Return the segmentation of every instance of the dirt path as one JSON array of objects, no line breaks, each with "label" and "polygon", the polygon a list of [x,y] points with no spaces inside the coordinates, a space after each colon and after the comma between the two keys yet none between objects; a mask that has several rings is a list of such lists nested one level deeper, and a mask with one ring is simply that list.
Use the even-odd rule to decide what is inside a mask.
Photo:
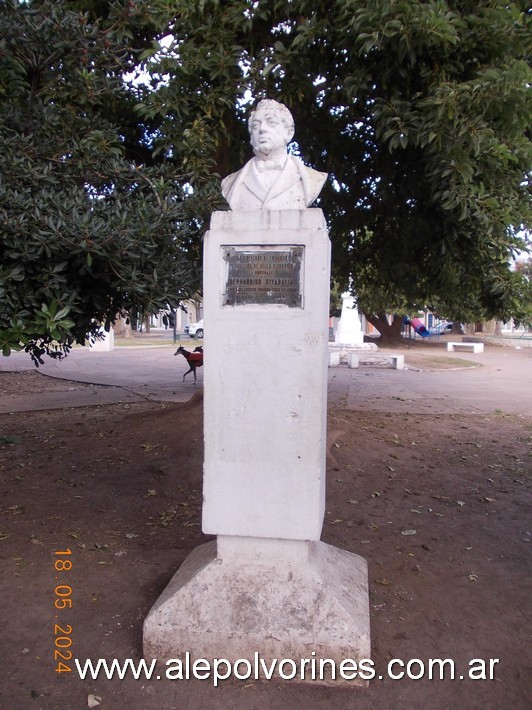
[{"label": "dirt path", "polygon": [[[335,404],[329,411],[330,448],[324,541],[364,556],[369,562],[373,660],[379,676],[367,689],[344,689],[261,681],[227,681],[215,689],[208,680],[80,680],[71,662],[72,672],[56,673],[54,625],[69,626],[74,658],[141,659],[141,621],[187,553],[207,539],[201,532],[202,406],[200,397],[190,404],[136,402],[0,415],[0,518],[1,592],[4,626],[0,642],[3,673],[0,682],[0,705],[3,710],[37,709],[72,710],[88,707],[89,695],[98,697],[102,709],[168,710],[172,708],[306,708],[432,708],[531,708],[530,676],[530,457],[532,418],[501,413],[423,414],[357,411]],[[421,659],[454,659],[456,679],[393,680],[385,676],[390,659]],[[55,380],[28,373],[0,373],[0,392],[53,392]],[[467,679],[470,659],[496,659],[493,681]],[[54,590],[59,583],[72,589],[73,608],[55,609]],[[70,556],[56,555],[69,549]]]}]

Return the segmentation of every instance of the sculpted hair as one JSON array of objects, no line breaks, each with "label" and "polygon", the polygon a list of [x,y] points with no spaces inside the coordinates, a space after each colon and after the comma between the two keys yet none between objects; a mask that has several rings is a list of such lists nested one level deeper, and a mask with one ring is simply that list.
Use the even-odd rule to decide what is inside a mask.
[{"label": "sculpted hair", "polygon": [[293,117],[289,109],[283,104],[271,99],[263,99],[258,103],[256,107],[251,113],[248,122],[248,127],[250,134],[255,115],[260,111],[267,113],[277,113],[284,127],[293,134],[295,126]]}]

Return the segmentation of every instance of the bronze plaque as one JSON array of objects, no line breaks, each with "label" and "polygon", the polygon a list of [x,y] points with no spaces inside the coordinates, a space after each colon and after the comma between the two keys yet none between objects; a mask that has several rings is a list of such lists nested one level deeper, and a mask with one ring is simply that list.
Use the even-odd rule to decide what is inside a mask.
[{"label": "bronze plaque", "polygon": [[228,265],[226,287],[222,305],[279,304],[295,308],[302,308],[301,266],[303,258],[304,246],[275,246],[223,247],[223,256]]}]

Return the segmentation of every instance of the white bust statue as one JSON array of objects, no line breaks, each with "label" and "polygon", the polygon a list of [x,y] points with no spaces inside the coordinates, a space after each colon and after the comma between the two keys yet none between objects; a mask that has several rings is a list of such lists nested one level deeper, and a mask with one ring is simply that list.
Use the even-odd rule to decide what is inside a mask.
[{"label": "white bust statue", "polygon": [[265,99],[260,102],[250,116],[248,124],[251,144],[256,156],[248,161],[241,170],[226,177],[222,182],[222,193],[232,210],[239,211],[264,209],[268,210],[303,209],[310,206],[318,196],[328,175],[305,166],[298,157],[288,154],[286,147],[294,136],[294,123],[292,115],[285,105],[273,100]]}]

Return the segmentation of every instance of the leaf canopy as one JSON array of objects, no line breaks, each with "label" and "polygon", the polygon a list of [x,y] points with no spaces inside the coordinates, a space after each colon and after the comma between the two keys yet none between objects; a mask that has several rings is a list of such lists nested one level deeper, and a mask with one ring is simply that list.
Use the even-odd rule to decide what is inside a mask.
[{"label": "leaf canopy", "polygon": [[308,163],[329,173],[330,178],[319,202],[330,222],[335,278],[346,285],[352,276],[360,307],[368,313],[431,307],[453,319],[523,318],[523,280],[510,269],[511,257],[526,247],[522,232],[530,223],[530,66],[530,17],[525,2],[416,0],[345,0],[274,2],[185,0],[171,21],[174,43],[150,71],[167,75],[165,85],[145,96],[140,112],[159,122],[156,150],[186,164],[198,187],[239,167],[249,152],[245,118],[249,95],[283,100],[295,115],[297,150]]},{"label": "leaf canopy", "polygon": [[210,204],[189,199],[184,178],[167,161],[155,166],[142,159],[152,153],[143,145],[144,133],[132,128],[135,98],[123,83],[122,76],[135,54],[117,29],[117,18],[111,18],[107,29],[61,3],[41,2],[22,5],[13,2],[0,5],[0,294],[0,331],[2,352],[25,348],[38,362],[44,352],[60,357],[74,343],[82,343],[112,322],[117,313],[138,309],[149,312],[178,303],[198,290],[201,226]]},{"label": "leaf canopy", "polygon": [[[292,147],[306,162],[330,175],[319,200],[330,225],[335,283],[342,291],[352,279],[361,310],[370,315],[429,307],[452,320],[526,318],[528,280],[510,267],[511,257],[525,248],[530,217],[530,15],[524,2],[452,0],[245,0],[67,1],[1,2],[0,7],[0,247],[1,331],[4,345],[46,349],[53,343],[81,342],[97,320],[109,323],[117,311],[142,303],[148,309],[192,291],[198,285],[201,235],[211,210],[222,207],[219,178],[240,167],[249,154],[246,118],[251,98],[270,96],[287,104],[295,116],[297,142]],[[124,72],[132,72],[138,79],[124,82]]]}]

